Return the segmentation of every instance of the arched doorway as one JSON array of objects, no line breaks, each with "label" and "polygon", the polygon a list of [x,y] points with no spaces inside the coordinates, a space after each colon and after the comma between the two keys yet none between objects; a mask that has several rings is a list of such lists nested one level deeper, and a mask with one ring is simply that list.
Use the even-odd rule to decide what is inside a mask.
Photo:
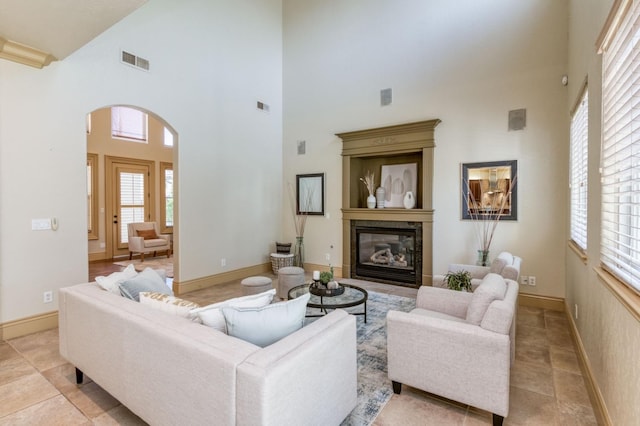
[{"label": "arched doorway", "polygon": [[[127,226],[128,222],[153,221],[158,223],[161,233],[170,235],[177,243],[177,184],[176,156],[178,135],[174,128],[158,115],[143,108],[127,105],[114,105],[97,109],[87,114],[87,200],[89,261],[98,260],[117,260],[128,255]],[[175,243],[174,252],[178,249]]]}]

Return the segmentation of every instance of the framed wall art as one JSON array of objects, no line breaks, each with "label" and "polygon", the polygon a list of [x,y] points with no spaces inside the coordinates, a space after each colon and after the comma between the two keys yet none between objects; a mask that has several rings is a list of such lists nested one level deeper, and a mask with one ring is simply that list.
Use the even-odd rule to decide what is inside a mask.
[{"label": "framed wall art", "polygon": [[296,175],[296,214],[301,215],[324,215],[324,173],[314,173],[312,174],[304,174]]},{"label": "framed wall art", "polygon": [[462,163],[462,177],[461,182],[462,192],[462,219],[477,220],[517,220],[518,193],[517,176],[517,160],[476,163]]},{"label": "framed wall art", "polygon": [[409,164],[381,165],[381,185],[385,190],[385,208],[404,208],[403,200],[406,193],[410,190],[416,197],[417,185],[417,163],[407,163]]}]

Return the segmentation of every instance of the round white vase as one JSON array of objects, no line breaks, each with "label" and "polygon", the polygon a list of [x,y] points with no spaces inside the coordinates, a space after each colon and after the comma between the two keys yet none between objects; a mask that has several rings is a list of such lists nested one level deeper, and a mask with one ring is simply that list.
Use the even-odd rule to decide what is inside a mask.
[{"label": "round white vase", "polygon": [[367,208],[372,209],[374,209],[376,206],[376,198],[374,195],[370,194],[367,198]]},{"label": "round white vase", "polygon": [[406,209],[411,209],[415,207],[416,203],[416,201],[412,191],[407,191],[405,195],[403,200],[403,204]]}]

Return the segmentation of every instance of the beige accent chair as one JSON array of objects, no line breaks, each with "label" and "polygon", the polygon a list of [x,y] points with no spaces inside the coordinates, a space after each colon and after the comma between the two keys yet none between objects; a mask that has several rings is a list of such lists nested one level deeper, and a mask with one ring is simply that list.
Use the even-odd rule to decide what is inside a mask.
[{"label": "beige accent chair", "polygon": [[[489,273],[495,273],[500,275],[504,278],[518,282],[521,266],[522,259],[508,252],[501,252],[492,262],[490,266],[482,266],[462,264],[450,264],[448,268],[448,272],[459,272],[465,270],[471,274],[471,278],[472,292],[476,289],[484,277]],[[444,279],[444,275],[434,275],[432,285],[435,287],[448,288]]]},{"label": "beige accent chair", "polygon": [[157,222],[138,222],[128,224],[128,236],[129,260],[131,260],[134,253],[139,253],[142,263],[144,260],[144,255],[152,252],[155,257],[158,251],[166,251],[167,257],[170,257],[171,251],[171,245],[170,236],[160,234]]},{"label": "beige accent chair", "polygon": [[423,285],[418,292],[415,309],[409,313],[390,310],[387,315],[388,378],[392,381],[394,393],[399,394],[403,384],[488,411],[493,414],[493,425],[500,425],[509,412],[510,367],[514,357],[515,339],[515,316],[518,293],[518,283],[489,272],[474,292],[462,292]]}]

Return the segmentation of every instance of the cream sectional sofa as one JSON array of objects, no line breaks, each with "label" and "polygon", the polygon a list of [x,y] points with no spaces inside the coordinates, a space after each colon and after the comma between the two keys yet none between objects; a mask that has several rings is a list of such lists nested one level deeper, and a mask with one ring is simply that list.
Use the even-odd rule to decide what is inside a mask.
[{"label": "cream sectional sofa", "polygon": [[81,380],[84,373],[146,422],[155,425],[338,425],[356,405],[357,391],[356,328],[354,317],[341,310],[336,310],[275,343],[262,348],[184,318],[172,315],[103,290],[94,282],[60,289],[59,315],[60,351],[65,359],[75,366]]}]

